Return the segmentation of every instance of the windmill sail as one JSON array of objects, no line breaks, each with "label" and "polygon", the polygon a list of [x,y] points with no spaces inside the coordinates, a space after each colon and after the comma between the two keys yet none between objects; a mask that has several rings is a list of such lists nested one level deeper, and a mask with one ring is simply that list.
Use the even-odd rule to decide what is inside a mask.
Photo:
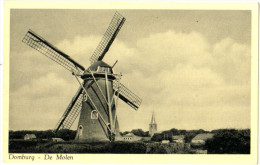
[{"label": "windmill sail", "polygon": [[141,104],[142,101],[141,98],[140,98],[132,92],[122,84],[115,80],[113,82],[113,88],[116,92],[115,93],[117,96],[119,93],[119,98],[121,99],[129,105],[134,109],[137,110]]},{"label": "windmill sail", "polygon": [[38,51],[52,60],[56,62],[62,66],[66,69],[73,72],[78,74],[82,74],[85,69],[84,67],[75,61],[70,57],[66,54],[59,50],[55,47],[40,36],[31,30],[29,30],[24,37],[22,41],[31,47]]},{"label": "windmill sail", "polygon": [[73,123],[76,119],[79,114],[80,111],[82,107],[82,98],[83,100],[82,93],[82,89],[80,86],[79,88],[66,110],[57,124],[55,129],[55,133],[60,129],[69,129]]},{"label": "windmill sail", "polygon": [[116,12],[113,18],[110,23],[110,24],[103,37],[101,41],[94,52],[91,58],[90,59],[91,64],[92,64],[97,61],[102,60],[106,53],[109,49],[114,40],[121,28],[125,20],[126,19],[122,16],[117,12]]}]

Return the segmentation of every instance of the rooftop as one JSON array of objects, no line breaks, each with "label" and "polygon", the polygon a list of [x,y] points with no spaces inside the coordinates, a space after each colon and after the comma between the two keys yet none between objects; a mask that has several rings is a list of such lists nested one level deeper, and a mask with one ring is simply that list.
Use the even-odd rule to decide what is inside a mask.
[{"label": "rooftop", "polygon": [[192,140],[206,140],[212,138],[213,138],[214,134],[210,133],[202,133],[204,134],[199,134],[195,136]]},{"label": "rooftop", "polygon": [[175,140],[180,139],[184,139],[185,136],[183,135],[176,135],[171,137],[173,138],[171,139]]}]

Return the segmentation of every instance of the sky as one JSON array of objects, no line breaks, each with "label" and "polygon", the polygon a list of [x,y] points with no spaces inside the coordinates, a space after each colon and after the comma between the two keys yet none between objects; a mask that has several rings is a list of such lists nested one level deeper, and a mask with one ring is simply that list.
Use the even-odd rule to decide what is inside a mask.
[{"label": "sky", "polygon": [[[159,131],[175,128],[180,129],[199,129],[210,130],[222,128],[250,128],[250,79],[251,15],[249,11],[166,10],[117,10],[121,14],[125,17],[126,21],[120,31],[103,61],[111,65],[118,60],[113,72],[124,74],[121,82],[142,99],[142,104],[137,112],[121,100],[117,108],[120,131],[128,131],[139,128],[147,132],[153,111],[154,112]],[[82,65],[86,68],[90,65],[89,59],[100,41],[116,10],[42,10],[11,9],[10,42],[10,93],[9,130],[40,130],[53,129],[79,87],[78,83],[71,73],[25,44],[21,42],[28,29],[31,29],[43,37]],[[76,130],[77,120],[71,128]]]}]

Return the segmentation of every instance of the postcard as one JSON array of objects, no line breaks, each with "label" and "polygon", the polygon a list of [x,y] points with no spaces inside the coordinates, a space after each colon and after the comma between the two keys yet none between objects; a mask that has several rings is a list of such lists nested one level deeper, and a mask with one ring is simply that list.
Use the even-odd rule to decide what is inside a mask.
[{"label": "postcard", "polygon": [[4,24],[3,101],[3,158],[5,163],[59,163],[104,164],[112,163],[149,164],[189,164],[193,163],[222,164],[253,164],[257,162],[258,80],[258,3],[190,3],[156,2],[31,2],[6,1],[5,6]]}]

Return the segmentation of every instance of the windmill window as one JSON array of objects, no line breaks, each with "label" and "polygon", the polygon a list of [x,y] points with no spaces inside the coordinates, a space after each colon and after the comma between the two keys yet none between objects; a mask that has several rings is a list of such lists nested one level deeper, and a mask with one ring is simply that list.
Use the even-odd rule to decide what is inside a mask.
[{"label": "windmill window", "polygon": [[104,67],[100,67],[99,70],[101,72],[105,72],[110,73],[110,68]]},{"label": "windmill window", "polygon": [[91,119],[98,119],[98,112],[95,110],[94,109],[91,113]]},{"label": "windmill window", "polygon": [[79,136],[81,136],[83,131],[83,126],[81,125],[80,124],[79,129],[78,133],[79,131]]},{"label": "windmill window", "polygon": [[88,98],[86,94],[84,92],[83,96],[83,100],[86,101],[87,101]]}]

